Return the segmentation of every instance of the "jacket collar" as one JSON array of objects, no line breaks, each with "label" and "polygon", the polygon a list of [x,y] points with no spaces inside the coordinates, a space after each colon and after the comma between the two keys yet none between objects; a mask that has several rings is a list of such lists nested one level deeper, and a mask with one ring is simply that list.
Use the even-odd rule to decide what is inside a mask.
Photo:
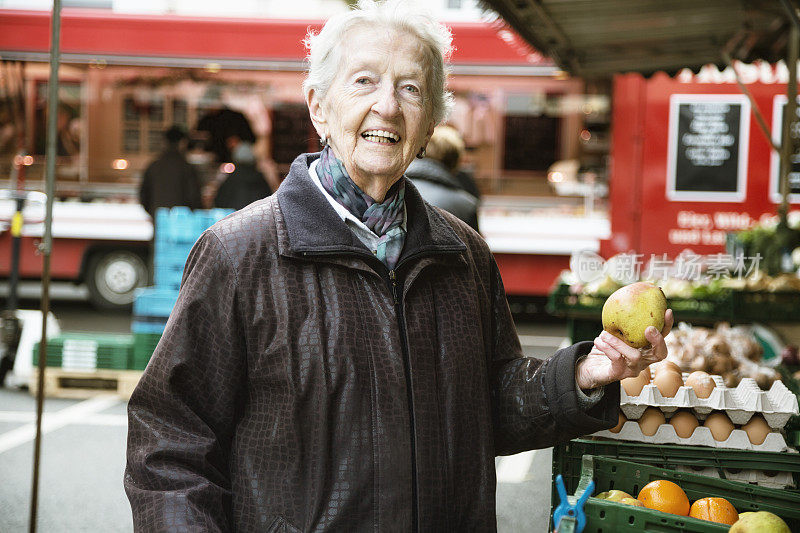
[{"label": "jacket collar", "polygon": [[[308,255],[335,253],[355,253],[372,255],[333,209],[317,187],[310,181],[309,166],[320,154],[315,153],[299,155],[291,165],[289,173],[277,191],[277,199],[285,224],[290,252]],[[467,247],[456,234],[444,217],[423,201],[416,188],[407,181],[405,197],[407,216],[407,234],[400,262],[406,257],[428,254],[452,253],[464,251]]]}]

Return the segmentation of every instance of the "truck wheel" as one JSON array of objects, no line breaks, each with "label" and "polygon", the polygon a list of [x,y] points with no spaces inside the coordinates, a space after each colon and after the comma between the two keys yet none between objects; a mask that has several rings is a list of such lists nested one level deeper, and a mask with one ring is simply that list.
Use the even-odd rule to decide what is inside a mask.
[{"label": "truck wheel", "polygon": [[146,286],[148,282],[148,269],[144,258],[135,252],[124,250],[115,250],[95,253],[90,259],[87,268],[86,282],[91,303],[100,309],[129,309],[134,301],[134,293],[136,288]]}]

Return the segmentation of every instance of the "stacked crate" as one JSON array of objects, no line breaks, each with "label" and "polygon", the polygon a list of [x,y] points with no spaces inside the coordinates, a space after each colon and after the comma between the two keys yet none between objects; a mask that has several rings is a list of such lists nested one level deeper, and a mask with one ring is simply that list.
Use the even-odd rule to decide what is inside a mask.
[{"label": "stacked crate", "polygon": [[133,354],[130,368],[140,370],[145,368],[164,330],[168,318],[177,299],[184,267],[192,247],[203,231],[233,211],[224,209],[200,210],[193,211],[186,207],[174,207],[170,209],[161,208],[157,211],[155,224],[154,277],[155,286],[139,290],[134,301],[132,329],[133,335]]},{"label": "stacked crate", "polygon": [[[47,357],[46,366],[58,368],[65,370],[88,371],[98,369],[106,369],[123,370],[128,368],[132,355],[133,343],[131,335],[125,335],[90,333],[68,333],[49,339],[47,345]],[[33,350],[33,366],[38,365],[40,352],[40,343],[35,343]]]}]

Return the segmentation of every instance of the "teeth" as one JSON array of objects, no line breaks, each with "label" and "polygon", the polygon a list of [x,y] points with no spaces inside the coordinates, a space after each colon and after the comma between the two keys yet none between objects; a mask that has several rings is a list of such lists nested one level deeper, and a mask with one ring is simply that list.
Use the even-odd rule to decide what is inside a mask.
[{"label": "teeth", "polygon": [[398,142],[400,138],[399,136],[391,132],[383,130],[368,130],[361,135],[366,139],[375,142]]}]

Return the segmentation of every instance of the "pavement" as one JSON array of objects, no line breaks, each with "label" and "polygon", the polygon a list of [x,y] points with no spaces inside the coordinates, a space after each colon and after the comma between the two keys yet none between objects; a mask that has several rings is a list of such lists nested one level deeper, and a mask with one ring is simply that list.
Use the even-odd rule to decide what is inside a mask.
[{"label": "pavement", "polygon": [[[43,418],[37,529],[43,532],[131,532],[133,528],[130,510],[122,486],[127,428],[124,402],[113,396],[99,396],[85,401],[48,399],[45,403],[45,414]],[[35,400],[28,392],[1,390],[0,395],[0,470],[3,480],[0,484],[0,531],[11,533],[29,531],[30,499],[32,485],[33,445],[35,434]]]},{"label": "pavement", "polygon": [[[129,505],[122,486],[127,430],[126,403],[115,396],[99,395],[86,400],[45,399],[44,408],[37,529],[49,533],[96,532],[100,533],[127,532],[133,531]],[[36,406],[34,397],[25,390],[0,388],[0,533],[28,532],[29,522]],[[497,496],[498,531],[505,533],[525,532],[544,533],[547,529],[550,504],[551,448],[498,458],[496,462],[498,479]],[[55,311],[63,331],[92,331],[119,332],[129,331],[129,315],[96,313],[84,304],[57,304]],[[566,328],[562,322],[518,322],[518,331],[526,356],[547,357],[565,340]]]}]

